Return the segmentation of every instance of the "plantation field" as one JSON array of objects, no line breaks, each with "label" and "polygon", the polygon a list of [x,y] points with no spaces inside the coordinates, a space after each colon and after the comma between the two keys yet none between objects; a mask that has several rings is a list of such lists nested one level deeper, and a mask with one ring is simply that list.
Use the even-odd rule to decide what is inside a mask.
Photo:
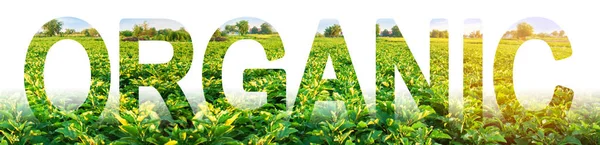
[{"label": "plantation field", "polygon": [[[19,103],[17,99],[0,99],[0,144],[32,144],[36,143],[53,144],[63,143],[102,144],[600,144],[600,107],[585,107],[567,114],[571,104],[568,100],[574,93],[566,88],[557,88],[556,99],[543,111],[527,111],[519,105],[512,91],[512,60],[522,40],[502,40],[499,45],[494,70],[498,106],[485,104],[482,99],[482,39],[465,39],[464,73],[464,107],[462,112],[452,112],[448,109],[453,102],[448,99],[448,40],[443,38],[431,38],[431,82],[426,81],[422,71],[417,65],[403,38],[377,37],[376,64],[377,100],[375,106],[367,106],[356,75],[354,66],[342,37],[333,38],[315,37],[307,64],[293,108],[289,111],[286,106],[286,71],[279,69],[251,69],[244,72],[244,90],[268,92],[267,104],[255,110],[235,109],[225,98],[222,85],[222,62],[228,47],[236,41],[242,39],[253,39],[262,44],[269,60],[276,60],[291,54],[284,51],[282,42],[278,35],[248,35],[244,36],[231,36],[225,41],[210,41],[203,59],[203,88],[206,104],[202,105],[187,102],[175,80],[181,79],[191,67],[191,42],[171,42],[175,50],[173,63],[154,65],[137,65],[137,42],[120,42],[120,72],[111,74],[103,42],[100,38],[84,37],[72,37],[88,50],[92,66],[97,65],[98,69],[93,69],[90,96],[86,102],[75,111],[63,111],[56,107],[51,107],[41,84],[44,58],[43,54],[60,37],[37,37],[32,39],[25,69],[30,73],[25,74],[25,87],[31,111],[27,111],[27,104]],[[172,119],[164,120],[150,109],[156,104],[138,105],[137,86],[154,86],[166,98],[165,103]],[[417,106],[394,101],[395,71],[399,71],[404,81]],[[119,112],[103,110],[107,103],[111,75],[120,75]],[[556,58],[568,57],[571,53],[570,46],[565,39],[548,40]],[[334,81],[321,79],[328,57],[328,53],[331,57],[337,77]],[[326,105],[316,101],[340,101],[328,109],[313,107]],[[192,113],[196,106],[200,111]],[[345,111],[334,111],[345,107]]]}]

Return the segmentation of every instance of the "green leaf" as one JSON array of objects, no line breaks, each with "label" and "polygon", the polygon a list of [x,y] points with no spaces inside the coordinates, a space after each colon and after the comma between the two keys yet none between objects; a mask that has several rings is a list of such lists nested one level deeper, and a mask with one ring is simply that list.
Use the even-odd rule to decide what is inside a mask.
[{"label": "green leaf", "polygon": [[170,141],[164,144],[165,145],[176,145],[178,142],[174,140],[170,140]]},{"label": "green leaf", "polygon": [[233,128],[233,126],[227,126],[219,125],[215,130],[214,134],[216,135],[214,136],[220,136],[232,130]]},{"label": "green leaf", "polygon": [[570,144],[582,145],[581,141],[578,139],[572,136],[568,136],[560,142],[561,145]]},{"label": "green leaf", "polygon": [[366,128],[368,126],[367,123],[363,122],[365,121],[360,121],[358,124],[358,128]]},{"label": "green leaf", "polygon": [[55,131],[58,132],[62,134],[67,138],[71,140],[77,140],[77,136],[74,132],[69,130],[65,128],[60,128]]},{"label": "green leaf", "polygon": [[226,120],[224,124],[226,125],[230,125],[237,119],[240,114],[239,112],[237,113],[230,118]]},{"label": "green leaf", "polygon": [[139,137],[139,133],[138,129],[134,126],[127,124],[129,125],[125,125],[119,126],[121,129],[127,133],[128,133],[133,136],[135,137]]},{"label": "green leaf", "polygon": [[431,138],[438,139],[452,139],[452,137],[445,133],[439,130],[433,130],[431,134],[430,135]]},{"label": "green leaf", "polygon": [[1,112],[0,110],[0,114],[1,114],[3,118],[8,119],[14,119],[14,116],[10,113],[6,111],[2,110]]},{"label": "green leaf", "polygon": [[423,128],[426,128],[427,126],[427,125],[421,122],[417,122],[415,123],[411,126],[413,129]]},{"label": "green leaf", "polygon": [[123,125],[128,125],[128,124],[127,120],[126,120],[117,114],[114,115],[117,120]]},{"label": "green leaf", "polygon": [[490,136],[487,138],[485,139],[488,141],[496,143],[499,142],[505,143],[507,142],[504,137],[505,136],[500,135],[502,134],[496,133],[494,135]]},{"label": "green leaf", "polygon": [[2,142],[1,140],[0,145],[8,145],[8,142],[6,140],[2,139]]}]

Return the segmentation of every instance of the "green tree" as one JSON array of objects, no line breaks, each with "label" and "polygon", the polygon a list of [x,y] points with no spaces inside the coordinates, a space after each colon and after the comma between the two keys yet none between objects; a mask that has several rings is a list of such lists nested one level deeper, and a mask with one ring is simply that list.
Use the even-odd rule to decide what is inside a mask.
[{"label": "green tree", "polygon": [[166,28],[168,29],[164,29],[158,30],[157,35],[167,35],[173,30]]},{"label": "green tree", "polygon": [[517,38],[524,40],[527,37],[532,35],[534,30],[534,28],[529,24],[525,22],[524,22],[517,24],[517,30],[516,32]]},{"label": "green tree", "polygon": [[240,35],[246,35],[248,32],[249,28],[248,21],[246,20],[240,20],[242,21],[238,21],[236,24],[237,30],[238,30]]},{"label": "green tree", "polygon": [[75,33],[75,29],[65,29],[65,30],[64,34],[68,34],[67,35]]},{"label": "green tree", "polygon": [[[225,30],[223,30],[220,32],[221,36],[226,37],[230,34]],[[220,28],[219,27],[219,29],[220,29]]]},{"label": "green tree", "polygon": [[146,31],[148,31],[147,34],[149,37],[152,37],[156,35],[157,33],[157,32],[156,28],[153,27],[148,30]]},{"label": "green tree", "polygon": [[435,29],[431,31],[430,34],[430,38],[448,38],[448,32],[447,30],[443,31]]},{"label": "green tree", "polygon": [[236,32],[237,32],[237,30],[236,26],[232,25],[226,25],[225,28],[225,30],[224,30],[226,33],[233,34]]},{"label": "green tree", "polygon": [[324,35],[318,32],[315,34],[315,37],[324,37]]},{"label": "green tree", "polygon": [[381,35],[379,36],[384,37],[389,37],[390,36],[390,32],[386,29],[384,29],[381,33]]},{"label": "green tree", "polygon": [[94,28],[89,28],[89,32],[90,36],[95,37],[99,36],[99,35],[98,31]]},{"label": "green tree", "polygon": [[391,30],[392,30],[392,34],[390,35],[393,37],[403,37],[398,26],[396,25],[394,26],[393,26]]},{"label": "green tree", "polygon": [[89,36],[89,34],[88,29],[83,29],[80,33],[84,35],[85,36]]},{"label": "green tree", "polygon": [[148,21],[144,21],[141,25],[140,23],[142,29],[141,36],[148,36],[150,35],[149,32],[150,27],[148,23],[146,22]]},{"label": "green tree", "polygon": [[133,30],[133,36],[136,37],[141,37],[143,34],[144,28],[139,25],[134,25]]},{"label": "green tree", "polygon": [[342,35],[342,33],[341,26],[337,24],[333,24],[335,25],[330,26],[325,29],[324,35],[327,37],[338,37]]},{"label": "green tree", "polygon": [[261,29],[260,27],[261,32],[259,33],[264,34],[272,34],[273,32],[272,26],[269,24],[265,22],[266,23],[263,23],[260,25]]},{"label": "green tree", "polygon": [[125,37],[129,37],[133,36],[133,32],[129,30],[123,30],[125,31],[120,31],[120,35]]},{"label": "green tree", "polygon": [[380,25],[378,24],[376,24],[376,37],[379,37],[380,35]]},{"label": "green tree", "polygon": [[219,36],[220,38],[222,34],[221,35],[221,31],[219,27],[213,34],[211,38],[211,40],[216,41],[216,40]]},{"label": "green tree", "polygon": [[98,31],[94,28],[88,28],[90,29],[86,29],[82,30],[82,34],[83,34],[88,37],[95,37],[99,36],[99,35]]},{"label": "green tree", "polygon": [[43,29],[45,34],[48,36],[54,36],[59,34],[62,28],[63,22],[56,20],[58,19],[54,19],[46,23],[42,26]]},{"label": "green tree", "polygon": [[180,29],[176,31],[177,35],[177,37],[176,41],[182,41],[187,42],[191,41],[191,37],[187,31],[182,27]]},{"label": "green tree", "polygon": [[254,34],[258,34],[259,33],[259,29],[255,26],[251,28],[253,29],[249,30],[252,31],[249,33]]}]

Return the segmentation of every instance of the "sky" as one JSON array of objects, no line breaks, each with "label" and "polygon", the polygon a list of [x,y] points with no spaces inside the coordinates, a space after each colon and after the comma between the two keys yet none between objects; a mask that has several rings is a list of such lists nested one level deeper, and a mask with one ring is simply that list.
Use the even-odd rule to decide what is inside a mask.
[{"label": "sky", "polygon": [[322,34],[323,34],[326,28],[335,24],[338,24],[339,26],[339,22],[335,19],[324,19],[320,21],[318,26],[317,31],[318,32]]},{"label": "sky", "polygon": [[167,29],[177,30],[184,26],[183,25],[177,22],[171,20],[165,19],[124,19],[120,21],[120,31],[127,30],[133,30],[134,25],[138,24],[136,25],[142,24],[146,21],[150,27],[154,27],[158,30],[165,29],[169,28]]},{"label": "sky", "polygon": [[[91,25],[90,25],[86,22],[80,19],[72,17],[60,17],[62,18],[57,18],[58,21],[63,22],[63,24],[61,32],[64,32],[65,29],[74,29],[78,32],[84,29],[91,28]],[[43,31],[42,27],[39,27],[41,28],[37,31],[39,32]]]},{"label": "sky", "polygon": [[[323,19],[325,20],[321,20],[318,27],[317,32],[322,33],[324,32],[326,28],[335,24],[339,24],[339,22],[337,20],[333,19]],[[380,24],[380,31],[382,31],[386,29],[391,32],[391,28],[395,25],[396,25],[395,21],[392,19],[380,19],[376,22],[379,24]],[[448,29],[447,20],[443,19],[435,19],[431,21],[431,28],[433,29],[446,30]],[[403,29],[401,28],[400,28],[401,30]]]},{"label": "sky", "polygon": [[480,19],[467,19],[466,21],[465,19],[464,26],[464,33],[465,35],[469,35],[470,33],[474,31],[481,30],[482,25],[480,24],[482,24]]},{"label": "sky", "polygon": [[[120,31],[127,30],[132,30],[134,25],[141,24],[145,21],[152,27],[156,27],[158,30],[168,28],[176,30],[184,26],[165,19],[123,19],[120,23]],[[550,20],[543,18],[535,17],[531,17],[519,21],[510,27],[510,31],[516,29],[517,23],[526,22],[534,27],[534,33],[538,33],[542,32],[549,33],[553,31],[561,31],[560,27]],[[63,22],[63,31],[66,29],[75,29],[75,31],[79,31],[92,27],[87,23],[80,19],[72,17],[61,17],[56,20]],[[233,19],[223,24],[220,28],[223,30],[226,25],[235,25],[235,23],[241,20],[247,20],[251,29],[253,26],[259,27],[264,21],[260,19],[251,17],[242,17],[240,18]],[[469,19],[465,21],[465,26],[464,33],[468,34],[473,31],[481,29],[481,20],[477,19]],[[432,29],[447,30],[448,28],[446,19],[433,19],[430,24]],[[325,19],[320,21],[317,32],[323,33],[327,27],[340,23],[334,19]],[[391,30],[394,25],[396,25],[394,19],[380,19],[376,22],[380,25],[381,32],[385,29]],[[39,31],[42,31],[41,27]]]},{"label": "sky", "polygon": [[558,25],[551,20],[543,18],[537,17],[531,17],[529,18],[523,19],[519,21],[510,27],[510,30],[516,30],[517,25],[522,22],[526,22],[531,25],[534,29],[534,33],[538,33],[542,32],[546,33],[550,33],[553,31],[558,31],[563,30]]},{"label": "sky", "polygon": [[[445,19],[433,19],[430,24],[430,27],[431,29],[446,30],[448,29],[448,21]],[[391,32],[391,28],[395,25],[396,25],[395,21],[392,19],[379,19],[376,23],[380,25],[380,31],[384,31],[386,29]],[[402,31],[402,28],[399,29]]]},{"label": "sky", "polygon": [[[223,30],[224,30],[226,25],[234,25],[239,21],[243,20],[247,20],[248,21],[249,29],[250,29],[255,26],[258,28],[260,28],[260,25],[264,23],[265,23],[265,21],[257,18],[251,17],[242,17],[234,19],[228,21],[222,25],[221,25],[220,29]],[[276,32],[275,28],[273,28],[273,31]]]},{"label": "sky", "polygon": [[430,28],[432,29],[443,30],[441,31],[445,30],[448,30],[448,20],[446,19],[432,19],[430,23]]},{"label": "sky", "polygon": [[380,32],[383,32],[386,28],[389,31],[391,31],[391,28],[395,25],[396,25],[395,21],[392,19],[379,19],[376,23],[380,25]]},{"label": "sky", "polygon": [[[133,26],[136,25],[142,24],[146,21],[150,27],[154,27],[159,30],[168,28],[170,29],[177,30],[184,26],[179,23],[174,23],[173,21],[166,19],[124,19],[120,21],[120,31],[127,30],[133,30]],[[72,17],[62,17],[57,19],[58,21],[63,22],[63,26],[61,31],[63,31],[63,33],[65,29],[74,29],[78,32],[84,29],[91,28],[91,25],[80,19]],[[265,23],[265,21],[257,18],[247,17],[243,17],[239,18],[233,19],[220,26],[222,31],[226,25],[235,25],[238,21],[243,20],[247,20],[249,23],[249,29],[255,26],[259,28],[262,23]],[[44,30],[40,27],[38,32],[42,32]],[[272,30],[276,32],[275,28]]]}]

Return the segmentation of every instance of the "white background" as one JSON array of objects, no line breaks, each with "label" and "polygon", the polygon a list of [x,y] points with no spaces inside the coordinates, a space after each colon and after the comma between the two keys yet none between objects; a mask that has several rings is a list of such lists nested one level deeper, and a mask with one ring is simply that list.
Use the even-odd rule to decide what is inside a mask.
[{"label": "white background", "polygon": [[[600,52],[597,45],[600,24],[596,16],[600,11],[596,2],[588,1],[485,1],[376,1],[366,2],[307,0],[291,2],[287,1],[164,1],[145,0],[116,1],[55,1],[0,1],[1,30],[0,39],[0,95],[5,96],[14,95],[24,97],[23,69],[26,51],[33,36],[44,23],[54,18],[70,16],[85,20],[99,31],[104,40],[109,52],[112,73],[111,100],[118,98],[119,24],[120,20],[126,18],[161,18],[170,19],[180,22],[192,36],[195,54],[191,70],[181,84],[189,99],[202,99],[201,81],[202,57],[211,34],[221,25],[231,19],[239,17],[255,17],[267,21],[279,32],[284,44],[286,55],[277,65],[286,69],[288,78],[288,96],[292,98],[296,95],[315,32],[321,19],[338,19],[342,27],[350,54],[363,91],[368,96],[374,96],[375,80],[375,47],[374,26],[378,18],[393,18],[399,26],[425,75],[429,77],[429,22],[435,18],[444,18],[449,20],[450,41],[450,85],[452,96],[462,96],[462,44],[463,21],[468,18],[480,18],[483,24],[484,44],[484,93],[486,102],[495,103],[494,98],[492,71],[494,54],[502,34],[517,21],[529,17],[544,17],[552,20],[562,27],[568,35],[572,44],[573,54],[570,58],[557,62],[551,59],[545,62],[550,64],[548,70],[561,69],[556,73],[535,73],[538,77],[520,81],[535,81],[548,80],[573,89],[576,94],[575,101],[586,101],[582,98],[599,89],[600,72],[597,65],[600,60]],[[548,50],[546,45],[533,45],[544,49],[531,51],[526,57],[534,58],[549,53],[534,53]],[[245,57],[229,57],[235,62],[244,61]],[[73,68],[73,70],[85,71],[85,68]],[[537,71],[531,69],[522,71]]]}]

